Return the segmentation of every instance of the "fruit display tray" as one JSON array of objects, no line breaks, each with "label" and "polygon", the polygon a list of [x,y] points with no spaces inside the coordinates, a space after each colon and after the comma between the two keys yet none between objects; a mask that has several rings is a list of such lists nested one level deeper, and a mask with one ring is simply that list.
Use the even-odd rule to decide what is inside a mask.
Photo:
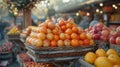
[{"label": "fruit display tray", "polygon": [[80,67],[95,67],[95,66],[88,63],[81,58],[80,60],[79,58]]},{"label": "fruit display tray", "polygon": [[27,54],[28,52],[28,54],[34,61],[39,62],[48,62],[53,61],[51,62],[56,61],[71,60],[81,58],[79,57],[84,55],[89,51],[94,51],[95,46],[93,45],[91,46],[77,47],[65,47],[67,48],[63,47],[65,48],[59,47],[54,47],[56,48],[50,47],[52,48],[48,47],[49,48],[45,47],[47,48],[41,47],[41,49],[35,49],[31,47],[33,46],[26,46],[26,47],[28,51]]},{"label": "fruit display tray", "polygon": [[119,54],[120,56],[120,45],[114,44],[110,44],[110,48],[115,49]]},{"label": "fruit display tray", "polygon": [[[70,46],[58,47],[39,47],[39,48],[31,45],[27,43],[24,43],[26,47],[26,48],[30,48],[32,50],[37,51],[45,51],[43,52],[47,51],[46,52],[50,51],[48,52],[53,51],[62,51],[63,52],[67,50],[68,52],[68,50],[73,51],[78,50],[78,51],[82,49],[87,50],[91,49],[96,50],[94,49],[98,46],[94,45],[85,46],[75,47]],[[42,52],[40,52],[40,53],[41,53]]]},{"label": "fruit display tray", "polygon": [[7,35],[8,40],[16,40],[20,39],[20,34],[10,34],[12,35]]}]

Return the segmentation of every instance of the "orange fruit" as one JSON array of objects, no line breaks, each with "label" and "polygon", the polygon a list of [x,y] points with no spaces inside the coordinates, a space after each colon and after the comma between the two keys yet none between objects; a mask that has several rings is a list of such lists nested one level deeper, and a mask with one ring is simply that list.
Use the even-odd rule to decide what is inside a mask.
[{"label": "orange fruit", "polygon": [[99,57],[95,60],[94,65],[95,63],[95,67],[113,67],[113,65],[107,57]]},{"label": "orange fruit", "polygon": [[49,40],[53,40],[54,39],[54,35],[52,33],[48,33],[47,36],[48,41]]},{"label": "orange fruit", "polygon": [[80,27],[78,27],[78,32],[80,35],[83,31],[84,30]]},{"label": "orange fruit", "polygon": [[61,40],[65,40],[66,38],[65,34],[64,33],[60,33],[60,36],[59,36]]},{"label": "orange fruit", "polygon": [[96,53],[97,57],[106,57],[107,56],[105,51],[102,49],[97,49],[95,53]]},{"label": "orange fruit", "polygon": [[84,45],[84,44],[82,40],[79,40],[79,44],[80,46]]},{"label": "orange fruit", "polygon": [[78,39],[78,35],[76,33],[72,33],[71,36],[72,39]]},{"label": "orange fruit", "polygon": [[82,40],[86,39],[86,34],[85,33],[81,33],[80,36],[81,41]]},{"label": "orange fruit", "polygon": [[63,21],[65,20],[59,20],[58,25],[61,26],[67,24]]},{"label": "orange fruit", "polygon": [[54,40],[57,41],[59,40],[59,35],[54,35]]},{"label": "orange fruit", "polygon": [[76,27],[72,27],[72,30],[74,33],[78,33],[78,28]]},{"label": "orange fruit", "polygon": [[38,39],[44,40],[46,37],[47,36],[43,33],[39,33],[37,34],[36,34]]},{"label": "orange fruit", "polygon": [[67,23],[66,26],[66,28],[72,28],[72,23]]},{"label": "orange fruit", "polygon": [[67,39],[71,39],[71,36],[69,34],[65,34],[66,38]]},{"label": "orange fruit", "polygon": [[117,64],[120,65],[120,57],[119,56],[114,54],[110,54],[108,57],[108,58],[113,64]]},{"label": "orange fruit", "polygon": [[91,64],[93,64],[97,57],[95,53],[91,52],[89,52],[85,55],[84,59],[85,61]]},{"label": "orange fruit", "polygon": [[106,53],[109,57],[110,54],[113,54],[118,55],[118,52],[116,50],[112,49],[108,49]]},{"label": "orange fruit", "polygon": [[90,45],[90,40],[89,39],[85,39],[83,40],[84,44],[85,45]]},{"label": "orange fruit", "polygon": [[53,29],[52,32],[53,34],[58,35],[59,34],[59,30],[55,29]]},{"label": "orange fruit", "polygon": [[47,26],[48,28],[52,30],[53,29],[55,28],[55,24],[53,22],[49,22]]},{"label": "orange fruit", "polygon": [[71,41],[69,39],[65,39],[67,40],[64,40],[64,45],[66,46],[70,46],[71,45]]},{"label": "orange fruit", "polygon": [[71,41],[71,45],[74,47],[78,47],[79,45],[79,41],[76,39],[72,39]]},{"label": "orange fruit", "polygon": [[58,40],[57,43],[58,48],[59,47],[63,47],[64,45],[64,41],[62,40]]},{"label": "orange fruit", "polygon": [[54,40],[52,40],[51,43],[51,47],[57,47],[57,42]]},{"label": "orange fruit", "polygon": [[46,35],[47,31],[47,28],[43,26],[42,27],[38,27],[38,31],[42,33],[45,33]]},{"label": "orange fruit", "polygon": [[66,26],[64,24],[62,27],[61,25],[61,30],[64,31],[66,30]]},{"label": "orange fruit", "polygon": [[69,28],[64,32],[67,34],[71,34],[72,32],[73,31]]}]

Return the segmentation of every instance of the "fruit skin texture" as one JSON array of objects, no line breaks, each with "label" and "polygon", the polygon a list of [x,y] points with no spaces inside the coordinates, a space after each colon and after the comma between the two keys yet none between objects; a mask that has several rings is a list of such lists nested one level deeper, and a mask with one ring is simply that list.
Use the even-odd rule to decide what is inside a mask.
[{"label": "fruit skin texture", "polygon": [[120,65],[115,65],[112,67],[120,67]]},{"label": "fruit skin texture", "polygon": [[108,58],[113,64],[117,64],[120,65],[120,57],[119,56],[114,54],[110,54],[108,57]]},{"label": "fruit skin texture", "polygon": [[58,40],[57,43],[58,48],[59,47],[63,47],[64,45],[64,41],[62,40]]},{"label": "fruit skin texture", "polygon": [[120,45],[120,37],[117,37],[116,40],[116,44],[119,45]]},{"label": "fruit skin texture", "polygon": [[43,41],[43,47],[49,47],[50,45],[50,41],[46,39],[46,40]]},{"label": "fruit skin texture", "polygon": [[63,33],[60,34],[60,39],[63,40],[67,39],[66,38],[65,34]]},{"label": "fruit skin texture", "polygon": [[112,44],[116,44],[116,42],[115,37],[110,37],[109,41],[111,45]]},{"label": "fruit skin texture", "polygon": [[97,49],[95,53],[96,53],[97,57],[106,57],[106,52],[102,49]]},{"label": "fruit skin texture", "polygon": [[49,40],[53,40],[54,39],[54,35],[52,33],[48,33],[47,36],[48,41]]},{"label": "fruit skin texture", "polygon": [[97,57],[95,53],[91,52],[89,52],[85,55],[84,59],[85,61],[91,64],[93,64]]},{"label": "fruit skin texture", "polygon": [[77,39],[73,39],[72,41],[71,39],[71,45],[74,47],[78,47],[79,45],[79,41]]},{"label": "fruit skin texture", "polygon": [[96,67],[113,67],[113,65],[109,60],[107,57],[98,57],[95,61],[95,63],[94,63]]},{"label": "fruit skin texture", "polygon": [[108,57],[111,53],[112,54],[118,55],[118,52],[117,51],[113,49],[109,49],[109,51],[108,49],[106,53],[107,55]]}]

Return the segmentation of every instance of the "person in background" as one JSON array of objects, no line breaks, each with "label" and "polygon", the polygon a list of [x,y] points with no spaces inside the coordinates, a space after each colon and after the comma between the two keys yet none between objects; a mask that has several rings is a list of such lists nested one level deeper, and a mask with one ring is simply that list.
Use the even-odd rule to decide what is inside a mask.
[{"label": "person in background", "polygon": [[84,29],[88,28],[89,26],[89,17],[87,16],[83,16],[81,22],[80,21],[79,26],[83,28]]},{"label": "person in background", "polygon": [[90,22],[90,26],[94,26],[95,24],[99,23],[99,18],[100,20],[99,15],[95,14],[94,17],[94,19]]}]

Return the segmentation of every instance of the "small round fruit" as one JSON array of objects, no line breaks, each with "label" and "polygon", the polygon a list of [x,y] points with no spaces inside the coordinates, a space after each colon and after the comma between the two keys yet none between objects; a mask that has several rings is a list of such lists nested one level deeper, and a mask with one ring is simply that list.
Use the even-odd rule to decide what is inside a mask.
[{"label": "small round fruit", "polygon": [[63,47],[64,45],[64,41],[62,40],[58,40],[57,43],[58,47]]},{"label": "small round fruit", "polygon": [[108,57],[109,60],[114,64],[119,64],[120,66],[120,57],[119,56],[114,54],[110,54]]},{"label": "small round fruit", "polygon": [[80,39],[83,40],[87,38],[85,33],[81,33],[80,35]]},{"label": "small round fruit", "polygon": [[71,41],[69,39],[65,39],[67,40],[64,40],[64,45],[67,46],[71,46]]},{"label": "small round fruit", "polygon": [[106,57],[106,52],[102,49],[97,49],[95,53],[96,53],[97,57]]},{"label": "small round fruit", "polygon": [[91,64],[93,64],[96,59],[97,58],[95,53],[91,52],[89,52],[85,55],[84,59],[85,61]]},{"label": "small round fruit", "polygon": [[113,65],[109,60],[107,57],[99,57],[95,60],[94,65],[95,63],[95,67],[113,67]]},{"label": "small round fruit", "polygon": [[61,40],[65,40],[66,38],[66,37],[64,33],[60,33],[60,38]]},{"label": "small round fruit", "polygon": [[69,27],[65,32],[65,33],[70,35],[72,32],[72,31]]},{"label": "small round fruit", "polygon": [[76,39],[72,39],[71,41],[71,45],[74,47],[78,47],[79,45],[79,41]]},{"label": "small round fruit", "polygon": [[54,40],[52,40],[51,43],[51,47],[57,47],[57,42]]},{"label": "small round fruit", "polygon": [[54,35],[52,33],[48,33],[47,36],[48,41],[49,40],[53,40],[54,39]]},{"label": "small round fruit", "polygon": [[118,55],[118,52],[116,50],[112,49],[108,49],[106,53],[109,57],[110,54],[113,54]]},{"label": "small round fruit", "polygon": [[78,35],[76,33],[72,33],[71,36],[72,39],[78,39]]}]

